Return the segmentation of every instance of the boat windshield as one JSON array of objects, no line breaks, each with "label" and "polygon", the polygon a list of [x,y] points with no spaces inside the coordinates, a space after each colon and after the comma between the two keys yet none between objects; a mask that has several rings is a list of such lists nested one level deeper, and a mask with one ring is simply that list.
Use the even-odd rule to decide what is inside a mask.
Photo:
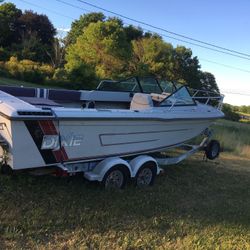
[{"label": "boat windshield", "polygon": [[130,92],[137,93],[135,92],[150,93],[157,93],[159,94],[163,92],[161,85],[158,81],[158,80],[152,77],[132,77],[125,80],[118,81],[106,80],[101,81],[101,82],[97,88],[97,90],[106,91],[113,91]]},{"label": "boat windshield", "polygon": [[194,101],[189,92],[186,86],[183,86],[178,89],[172,94],[165,98],[160,104],[160,106],[181,106],[192,105],[196,105],[195,101]]},{"label": "boat windshield", "polygon": [[139,77],[138,79],[143,92],[144,93],[154,93],[161,94],[163,90],[162,89],[157,80],[158,79],[156,79],[152,77]]},{"label": "boat windshield", "polygon": [[105,80],[101,81],[97,88],[97,90],[106,91],[113,91],[130,92],[141,92],[137,81],[135,77],[120,81]]},{"label": "boat windshield", "polygon": [[159,80],[159,83],[164,93],[166,93],[170,95],[174,92],[176,91],[176,86],[171,82],[164,80]]}]

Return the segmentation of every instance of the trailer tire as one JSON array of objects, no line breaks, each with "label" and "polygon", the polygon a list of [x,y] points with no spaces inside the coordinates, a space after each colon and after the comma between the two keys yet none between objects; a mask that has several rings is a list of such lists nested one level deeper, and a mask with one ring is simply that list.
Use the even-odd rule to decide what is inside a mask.
[{"label": "trailer tire", "polygon": [[129,171],[127,170],[127,166],[123,165],[117,165],[115,166],[114,166],[106,172],[103,178],[102,183],[105,189],[123,189],[127,182],[129,177]]},{"label": "trailer tire", "polygon": [[153,185],[156,177],[156,173],[157,171],[155,162],[147,162],[143,164],[138,171],[135,177],[135,184],[136,186],[141,188]]},{"label": "trailer tire", "polygon": [[216,140],[211,140],[205,149],[205,153],[207,158],[211,160],[213,160],[219,156],[220,152],[220,143]]}]

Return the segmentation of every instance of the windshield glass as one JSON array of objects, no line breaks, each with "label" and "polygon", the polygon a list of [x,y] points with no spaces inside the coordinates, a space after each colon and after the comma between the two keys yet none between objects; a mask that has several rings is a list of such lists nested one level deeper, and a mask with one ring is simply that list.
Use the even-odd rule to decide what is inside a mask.
[{"label": "windshield glass", "polygon": [[176,89],[175,85],[171,82],[164,80],[159,80],[159,83],[161,87],[162,88],[164,93],[170,95],[176,90]]},{"label": "windshield glass", "polygon": [[161,94],[162,92],[162,90],[158,83],[156,79],[152,77],[140,77],[139,80],[141,86],[143,91],[143,93],[156,93]]},{"label": "windshield glass", "polygon": [[152,93],[156,93],[161,94],[162,90],[156,79],[152,77],[143,77],[135,78],[137,77],[133,77],[128,79],[120,81],[105,80],[101,81],[98,87],[97,86],[97,90],[106,91],[112,91],[131,92],[135,92]]},{"label": "windshield glass", "polygon": [[183,86],[180,88],[175,92],[174,93],[163,100],[160,105],[163,106],[173,106],[171,105],[177,106],[194,105],[196,104],[190,95],[186,87],[184,86]]},{"label": "windshield glass", "polygon": [[101,81],[98,87],[97,86],[97,90],[108,91],[113,91],[130,92],[141,92],[137,81],[136,78],[130,78],[125,80],[119,81],[105,80]]}]

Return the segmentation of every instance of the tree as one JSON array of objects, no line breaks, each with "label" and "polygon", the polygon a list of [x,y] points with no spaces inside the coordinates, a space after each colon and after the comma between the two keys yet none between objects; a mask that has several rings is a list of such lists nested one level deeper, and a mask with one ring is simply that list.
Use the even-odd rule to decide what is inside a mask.
[{"label": "tree", "polygon": [[137,40],[132,41],[133,51],[133,56],[130,65],[130,70],[132,74],[143,75],[149,75],[149,74],[164,78],[169,78],[170,72],[172,65],[172,56],[173,48],[171,44],[166,43],[159,37],[155,37],[151,36],[153,37],[144,38]]},{"label": "tree", "polygon": [[140,27],[136,27],[132,25],[131,25],[124,27],[124,28],[128,41],[131,42],[133,40],[137,40],[143,38],[143,31]]},{"label": "tree", "polygon": [[34,36],[43,44],[49,45],[51,46],[52,45],[54,40],[54,36],[56,35],[56,30],[46,15],[38,14],[32,11],[26,11],[20,16],[19,21],[23,28],[21,32],[22,33],[22,37],[28,39],[32,36]]},{"label": "tree", "polygon": [[81,61],[77,63],[79,64],[74,65],[74,67],[66,71],[68,75],[69,80],[74,83],[73,85],[75,89],[92,89],[96,87],[97,82],[97,78],[95,73],[95,69],[90,65],[87,64],[82,61]]},{"label": "tree", "polygon": [[208,72],[204,72],[200,71],[200,75],[201,89],[215,92],[220,93],[218,86],[216,82],[216,80],[213,74],[212,74]]},{"label": "tree", "polygon": [[21,10],[17,9],[15,5],[10,3],[7,3],[0,6],[0,47],[3,47],[6,55],[10,54],[11,55],[18,56],[19,59],[28,59],[37,61],[42,62],[49,62],[49,58],[47,54],[53,52],[53,47],[54,37],[56,33],[56,30],[46,15],[42,15],[29,11],[22,12]]},{"label": "tree", "polygon": [[71,45],[69,44],[74,44],[79,36],[83,34],[83,30],[91,23],[95,23],[99,21],[103,22],[105,20],[105,16],[103,13],[99,12],[94,12],[92,13],[91,13],[83,15],[80,16],[79,20],[74,21],[71,25],[71,28],[65,40],[66,47],[67,46]]},{"label": "tree", "polygon": [[58,68],[63,66],[65,53],[65,49],[64,40],[59,38],[55,38],[54,40],[53,47],[53,52],[47,51],[46,52],[50,59],[51,63],[53,67],[54,68]]},{"label": "tree", "polygon": [[223,106],[222,110],[225,115],[225,119],[231,120],[234,121],[239,121],[240,119],[240,115],[238,113],[234,112],[232,106],[229,104],[223,104]]},{"label": "tree", "polygon": [[10,53],[6,48],[0,47],[0,62],[3,61],[7,61],[10,57]]},{"label": "tree", "polygon": [[124,72],[127,72],[128,64],[131,54],[131,46],[127,39],[126,34],[121,23],[114,20],[110,20],[103,22],[92,23],[87,27],[86,27],[83,34],[79,36],[75,44],[73,44],[67,48],[66,55],[66,62],[67,60],[66,69],[68,70],[72,70],[82,62],[89,65],[95,69],[96,75],[100,78],[113,78],[122,77],[125,75]]},{"label": "tree", "polygon": [[18,30],[19,24],[19,18],[22,14],[22,12],[19,8],[18,10],[15,5],[11,3],[5,3],[1,5],[0,6],[0,47],[8,47],[13,43],[18,42],[19,38],[19,34]]},{"label": "tree", "polygon": [[29,59],[34,61],[43,62],[50,62],[50,57],[54,52],[53,46],[54,44],[54,37],[56,34],[56,30],[46,15],[42,15],[35,13],[31,11],[25,11],[23,15],[20,16],[19,20],[20,26],[19,30],[21,38],[21,42],[13,46],[17,51],[16,55],[17,54],[20,59]]},{"label": "tree", "polygon": [[183,46],[177,46],[174,50],[174,56],[173,60],[174,64],[173,69],[172,76],[170,80],[186,83],[191,87],[194,88],[200,88],[201,84],[199,72],[200,67],[199,62],[197,57],[192,57],[192,53],[191,49],[189,49]]},{"label": "tree", "polygon": [[[44,45],[39,41],[35,35],[32,35],[28,38],[23,38],[21,42],[22,43],[17,43],[13,44],[11,48],[12,54],[17,56],[20,59],[26,59],[34,61],[47,61],[44,59],[44,55],[46,58],[45,52],[43,48]],[[39,56],[39,60],[38,58]]]},{"label": "tree", "polygon": [[239,111],[243,113],[250,114],[250,106],[242,105],[244,106],[240,106],[239,109]]}]

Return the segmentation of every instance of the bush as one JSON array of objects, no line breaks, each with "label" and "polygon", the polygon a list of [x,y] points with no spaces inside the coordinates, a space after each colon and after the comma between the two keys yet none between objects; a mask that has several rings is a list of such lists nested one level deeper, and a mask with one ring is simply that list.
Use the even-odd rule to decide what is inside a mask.
[{"label": "bush", "polygon": [[42,64],[29,60],[21,60],[19,61],[16,57],[12,57],[6,62],[1,62],[0,66],[0,70],[5,74],[2,75],[7,75],[16,79],[37,83],[44,83],[46,79],[52,77],[54,73],[54,71],[53,67],[47,64]]},{"label": "bush", "polygon": [[53,81],[58,82],[64,82],[68,81],[68,75],[67,71],[63,68],[57,68],[54,72],[52,79]]},{"label": "bush", "polygon": [[234,112],[232,106],[229,104],[224,104],[223,107],[222,111],[223,111],[225,115],[225,119],[235,121],[239,121],[240,119],[240,115],[238,113]]},{"label": "bush", "polygon": [[46,85],[57,86],[59,86],[63,88],[71,88],[71,86],[69,86],[68,73],[62,68],[59,68],[55,69],[52,77],[47,77],[46,80]]},{"label": "bush", "polygon": [[85,64],[81,63],[71,70],[66,69],[62,68],[54,69],[51,65],[47,64],[43,64],[26,59],[22,60],[18,60],[17,57],[12,56],[7,62],[0,62],[0,75],[3,76],[25,81],[34,83],[58,86],[66,88],[77,89],[92,89],[96,87],[97,83],[97,79],[94,72],[93,68]]},{"label": "bush", "polygon": [[71,87],[78,89],[94,89],[97,85],[97,78],[94,70],[91,66],[86,64],[82,62],[78,63],[80,64],[75,65],[72,69],[68,69],[66,68],[68,75],[69,80],[72,82]]}]

